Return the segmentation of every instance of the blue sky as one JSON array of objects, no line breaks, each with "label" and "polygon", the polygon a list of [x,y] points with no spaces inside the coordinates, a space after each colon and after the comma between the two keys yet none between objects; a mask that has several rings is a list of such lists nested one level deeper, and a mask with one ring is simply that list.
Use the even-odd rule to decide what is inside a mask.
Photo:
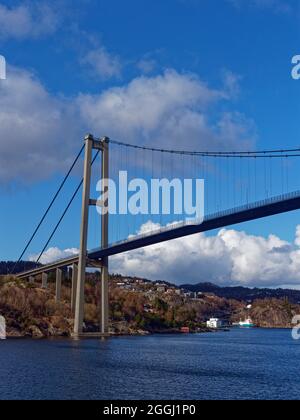
[{"label": "blue sky", "polygon": [[[287,0],[114,0],[107,1],[96,0],[48,1],[0,1],[0,52],[7,60],[7,80],[0,82],[0,177],[1,199],[0,229],[1,233],[0,259],[15,259],[47,204],[63,174],[82,143],[83,136],[88,130],[99,136],[105,134],[127,141],[146,144],[154,137],[159,145],[164,138],[167,146],[182,148],[179,130],[187,130],[186,148],[207,148],[204,137],[211,138],[217,148],[225,142],[237,148],[247,145],[257,149],[299,146],[299,105],[300,82],[291,78],[291,58],[300,53],[299,20],[299,1]],[[300,212],[246,224],[235,228],[248,234],[267,236],[272,233],[285,241],[293,242]],[[64,225],[51,244],[61,250],[78,246],[80,201],[77,200]],[[47,224],[30,249],[29,254],[36,254],[44,242],[50,229]],[[62,198],[49,220],[53,225],[67,198]],[[172,134],[167,123],[173,115],[177,118],[178,130]],[[91,234],[90,247],[98,245],[94,227]],[[125,107],[116,109],[111,102],[116,96]],[[79,178],[73,178],[65,191],[69,194]],[[166,94],[163,102],[159,99],[162,89]],[[156,115],[152,110],[156,100],[158,110]],[[151,107],[145,102],[150,96],[152,101]],[[203,123],[197,134],[199,121]],[[190,116],[194,117],[190,126]],[[139,114],[141,107],[144,115]]]}]

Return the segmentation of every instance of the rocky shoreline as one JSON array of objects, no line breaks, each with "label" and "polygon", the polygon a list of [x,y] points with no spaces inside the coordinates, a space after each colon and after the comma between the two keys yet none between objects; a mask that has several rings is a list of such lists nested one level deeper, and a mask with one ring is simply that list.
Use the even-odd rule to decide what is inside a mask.
[{"label": "rocky shoreline", "polygon": [[[211,294],[204,294],[196,298],[178,294],[178,290],[174,287],[162,292],[154,290],[153,283],[138,279],[129,280],[130,290],[120,287],[120,277],[111,278],[110,293],[110,317],[111,321],[110,330],[111,336],[144,336],[154,334],[176,334],[188,331],[192,333],[206,333],[215,331],[206,327],[206,320],[212,317],[218,317],[226,320],[229,324],[251,317],[255,325],[262,328],[272,328],[289,329],[293,327],[292,320],[295,315],[300,314],[300,305],[292,304],[286,299],[266,299],[254,301],[250,309],[247,303],[218,297]],[[47,290],[40,288],[40,281],[34,284],[30,284],[11,277],[0,277],[0,314],[6,319],[6,329],[8,338],[33,338],[37,339],[59,337],[67,338],[72,336],[73,330],[73,316],[70,304],[71,284],[63,283],[61,300],[58,304],[55,300],[55,281],[50,282]],[[92,333],[99,331],[99,281],[92,277],[87,281],[86,288],[85,321],[86,325],[85,332]],[[161,290],[161,285],[156,287]]]}]

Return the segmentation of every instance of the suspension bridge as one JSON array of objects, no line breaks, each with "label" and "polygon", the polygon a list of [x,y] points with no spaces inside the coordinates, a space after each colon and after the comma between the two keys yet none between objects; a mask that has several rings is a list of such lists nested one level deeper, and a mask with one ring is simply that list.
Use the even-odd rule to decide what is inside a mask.
[{"label": "suspension bridge", "polygon": [[[300,148],[253,151],[202,151],[166,149],[136,145],[113,140],[106,137],[100,139],[88,134],[83,145],[42,217],[34,230],[20,256],[18,262],[22,260],[41,228],[75,168],[81,161],[84,152],[83,176],[73,193],[36,260],[37,267],[31,270],[16,274],[21,279],[27,279],[32,283],[37,276],[42,278],[42,287],[47,288],[49,272],[56,272],[56,301],[60,300],[63,271],[66,267],[72,267],[72,282],[71,305],[74,316],[74,337],[81,337],[84,333],[84,288],[87,267],[101,269],[101,336],[107,336],[109,331],[109,278],[108,273],[110,257],[125,252],[199,233],[300,209],[300,191],[297,174],[300,155]],[[146,212],[138,211],[134,214],[110,214],[104,211],[96,220],[94,228],[99,235],[99,247],[89,247],[89,235],[91,224],[90,208],[101,207],[107,207],[111,192],[105,180],[110,179],[117,181],[120,171],[126,171],[129,179],[142,179],[148,181],[152,179],[187,180],[205,179],[205,211],[203,220],[191,219],[184,212],[180,215],[163,211],[163,195],[161,198],[160,211],[150,216]],[[82,189],[82,200],[79,254],[43,265],[39,264],[76,198]],[[92,170],[100,159],[101,177],[101,191],[107,195],[105,201],[101,202],[93,197],[92,186],[97,179]]]}]

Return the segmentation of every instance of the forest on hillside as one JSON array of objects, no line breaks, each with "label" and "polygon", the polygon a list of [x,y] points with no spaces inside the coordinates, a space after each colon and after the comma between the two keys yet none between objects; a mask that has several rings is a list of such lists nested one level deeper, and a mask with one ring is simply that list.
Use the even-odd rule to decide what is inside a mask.
[{"label": "forest on hillside", "polygon": [[5,275],[13,273],[11,272],[18,273],[36,268],[37,267],[41,265],[39,264],[34,263],[36,262],[24,261],[17,262],[12,261],[0,261],[0,275]]}]

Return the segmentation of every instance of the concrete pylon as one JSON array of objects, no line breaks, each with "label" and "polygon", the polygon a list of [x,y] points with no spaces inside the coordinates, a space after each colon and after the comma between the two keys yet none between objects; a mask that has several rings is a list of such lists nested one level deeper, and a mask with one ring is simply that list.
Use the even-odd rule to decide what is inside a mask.
[{"label": "concrete pylon", "polygon": [[56,299],[56,303],[59,303],[61,300],[61,294],[62,280],[63,272],[62,270],[58,268],[56,271],[56,296],[55,294]]},{"label": "concrete pylon", "polygon": [[77,264],[73,264],[72,269],[72,280],[71,299],[71,310],[73,314],[75,313],[76,299],[77,284],[78,272],[78,266]]},{"label": "concrete pylon", "polygon": [[[108,284],[109,280],[109,262],[107,257],[102,260],[103,265],[101,271],[101,334],[108,334],[109,316],[109,288]],[[107,185],[109,185],[105,182],[109,177],[109,138],[103,138],[102,141],[103,145],[102,158],[102,190],[105,194],[109,191]],[[103,249],[108,247],[109,219],[108,205],[108,201],[102,204],[106,207],[106,211],[103,211],[101,218],[101,232],[102,236],[101,241],[101,245]]]},{"label": "concrete pylon", "polygon": [[101,333],[105,335],[108,334],[109,324],[109,281],[108,262],[108,258],[104,258],[106,259],[103,259],[103,266],[101,270]]},{"label": "concrete pylon", "polygon": [[[76,292],[76,298],[74,322],[74,338],[78,337],[83,333],[84,310],[84,295],[87,259],[87,241],[88,237],[89,205],[99,205],[98,201],[90,198],[91,170],[93,148],[102,151],[102,189],[103,193],[108,193],[107,181],[109,177],[109,140],[106,136],[100,141],[94,139],[92,135],[87,135],[85,139],[85,154],[83,182],[82,205],[81,221],[80,246]],[[101,273],[101,332],[106,335],[108,332],[108,313],[109,309],[108,294],[108,257],[104,261]],[[108,211],[103,211],[101,218],[101,224],[102,228],[101,235],[101,246],[104,248],[108,246],[108,226],[109,216]],[[108,202],[100,204],[107,207]]]},{"label": "concrete pylon", "polygon": [[91,172],[92,155],[93,147],[93,136],[89,135],[85,139],[85,154],[83,183],[82,204],[81,226],[80,241],[80,247],[78,273],[75,313],[74,326],[74,333],[75,337],[80,335],[83,331],[84,309],[84,299],[85,279],[86,271],[87,249],[88,226],[90,194]]},{"label": "concrete pylon", "polygon": [[47,289],[48,287],[48,275],[47,273],[43,273],[42,276],[42,287],[43,289]]}]

